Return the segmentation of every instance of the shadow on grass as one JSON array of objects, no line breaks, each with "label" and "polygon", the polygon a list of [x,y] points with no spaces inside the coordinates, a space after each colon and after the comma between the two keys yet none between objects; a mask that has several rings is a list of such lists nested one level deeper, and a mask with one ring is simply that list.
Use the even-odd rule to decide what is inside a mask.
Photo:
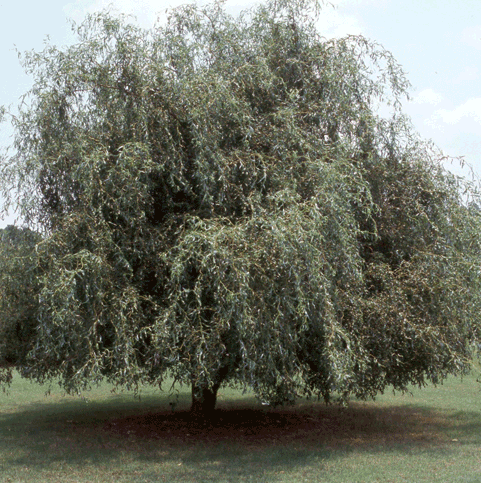
[{"label": "shadow on grass", "polygon": [[[198,481],[237,481],[240,474],[252,481],[264,481],[262,475],[269,474],[269,481],[276,481],[275,474],[315,464],[319,467],[355,451],[376,454],[393,451],[411,454],[420,450],[437,453],[449,451],[453,444],[471,443],[481,444],[481,414],[442,412],[422,406],[381,406],[374,403],[352,403],[347,409],[304,402],[291,408],[276,409],[259,407],[254,401],[230,399],[221,404],[213,419],[207,423],[192,420],[187,410],[171,411],[165,398],[148,396],[147,400],[126,402],[113,397],[101,403],[89,404],[74,400],[50,403],[38,403],[24,410],[0,414],[0,446],[5,469],[25,466],[42,471],[60,463],[80,468],[88,466],[119,466],[120,462],[129,461],[141,466],[142,481],[156,481],[160,474],[169,475],[166,481],[185,481],[190,470]],[[180,399],[180,407],[186,407],[187,399]],[[124,474],[130,467],[122,466]]]},{"label": "shadow on grass", "polygon": [[189,412],[159,412],[113,419],[105,423],[101,429],[105,434],[109,434],[116,438],[129,437],[139,442],[156,441],[167,442],[171,445],[213,447],[217,445],[252,448],[263,450],[275,447],[301,448],[308,450],[327,449],[331,450],[366,449],[371,451],[375,448],[384,451],[392,447],[410,446],[441,447],[451,440],[449,436],[453,430],[470,437],[476,436],[481,444],[481,421],[479,413],[471,414],[464,412],[451,415],[423,407],[409,406],[379,407],[373,404],[352,403],[348,409],[318,404],[305,404],[286,409],[262,409],[246,405],[218,410],[214,418],[206,422],[199,422],[191,419]]}]

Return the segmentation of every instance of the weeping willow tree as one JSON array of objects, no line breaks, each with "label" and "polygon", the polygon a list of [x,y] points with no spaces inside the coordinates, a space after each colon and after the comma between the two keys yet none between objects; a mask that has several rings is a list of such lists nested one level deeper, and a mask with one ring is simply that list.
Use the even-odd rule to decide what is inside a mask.
[{"label": "weeping willow tree", "polygon": [[372,397],[389,386],[403,391],[410,384],[437,383],[448,375],[468,371],[472,345],[477,340],[480,314],[480,220],[475,189],[444,170],[441,155],[415,134],[400,109],[410,85],[390,52],[360,36],[327,40],[316,30],[317,6],[295,1],[266,3],[232,18],[220,2],[202,7],[188,5],[170,11],[167,21],[147,31],[106,12],[89,16],[75,29],[79,42],[62,50],[49,44],[42,52],[27,53],[22,62],[35,81],[15,119],[14,154],[3,161],[3,195],[15,192],[25,223],[42,228],[43,238],[35,247],[38,290],[34,332],[26,355],[16,367],[23,375],[41,382],[57,377],[69,392],[103,379],[134,390],[144,383],[160,385],[166,376],[192,387],[193,411],[208,415],[215,407],[217,391],[222,384],[251,388],[261,400],[276,405],[307,394],[325,398]]}]

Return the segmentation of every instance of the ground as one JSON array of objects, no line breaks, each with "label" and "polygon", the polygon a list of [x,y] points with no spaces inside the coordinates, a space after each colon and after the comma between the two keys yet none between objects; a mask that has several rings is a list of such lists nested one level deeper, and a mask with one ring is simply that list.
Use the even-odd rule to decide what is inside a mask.
[{"label": "ground", "polygon": [[439,421],[435,413],[424,414],[416,408],[396,407],[382,408],[369,406],[361,403],[354,403],[347,409],[336,406],[305,406],[283,409],[255,409],[251,408],[231,409],[218,409],[214,417],[206,422],[193,419],[189,411],[170,412],[162,411],[111,420],[102,425],[101,430],[114,436],[130,437],[139,440],[166,440],[167,443],[216,445],[222,442],[248,446],[291,445],[306,447],[317,447],[320,441],[334,447],[345,445],[399,444],[406,443],[426,444],[441,443],[435,428]]}]

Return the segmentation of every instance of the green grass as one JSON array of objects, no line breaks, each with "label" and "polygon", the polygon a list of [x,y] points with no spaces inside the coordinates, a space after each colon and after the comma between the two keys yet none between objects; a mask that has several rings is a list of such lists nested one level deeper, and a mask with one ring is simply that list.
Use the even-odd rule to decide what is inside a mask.
[{"label": "green grass", "polygon": [[254,399],[229,390],[221,391],[216,422],[206,427],[191,425],[183,411],[189,404],[189,391],[179,394],[176,411],[172,414],[169,397],[153,388],[147,388],[139,401],[128,393],[114,394],[107,384],[86,394],[87,399],[65,396],[59,390],[46,397],[45,388],[16,377],[8,395],[0,393],[0,482],[136,482],[328,482],[332,483],[391,482],[433,482],[454,483],[481,482],[481,401],[480,386],[473,375],[462,379],[449,379],[444,385],[413,390],[411,395],[387,394],[370,403],[354,402],[347,410],[304,401],[294,407],[276,410],[259,406]]}]

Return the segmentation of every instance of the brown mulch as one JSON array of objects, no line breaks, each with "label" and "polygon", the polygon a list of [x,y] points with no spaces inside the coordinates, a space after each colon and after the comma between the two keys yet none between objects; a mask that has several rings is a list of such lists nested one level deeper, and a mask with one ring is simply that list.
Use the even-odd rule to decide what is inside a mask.
[{"label": "brown mulch", "polygon": [[388,408],[376,407],[353,403],[348,409],[331,406],[314,405],[284,409],[260,409],[254,408],[218,409],[213,417],[206,421],[194,419],[189,411],[149,413],[111,420],[104,424],[102,428],[107,434],[139,440],[164,440],[170,444],[198,444],[213,445],[223,443],[253,446],[294,444],[298,446],[317,446],[321,444],[330,446],[347,445],[360,446],[378,444],[386,445],[418,443],[431,445],[444,442],[441,429],[445,429],[446,421],[438,415],[422,413],[413,408],[400,407]]}]

